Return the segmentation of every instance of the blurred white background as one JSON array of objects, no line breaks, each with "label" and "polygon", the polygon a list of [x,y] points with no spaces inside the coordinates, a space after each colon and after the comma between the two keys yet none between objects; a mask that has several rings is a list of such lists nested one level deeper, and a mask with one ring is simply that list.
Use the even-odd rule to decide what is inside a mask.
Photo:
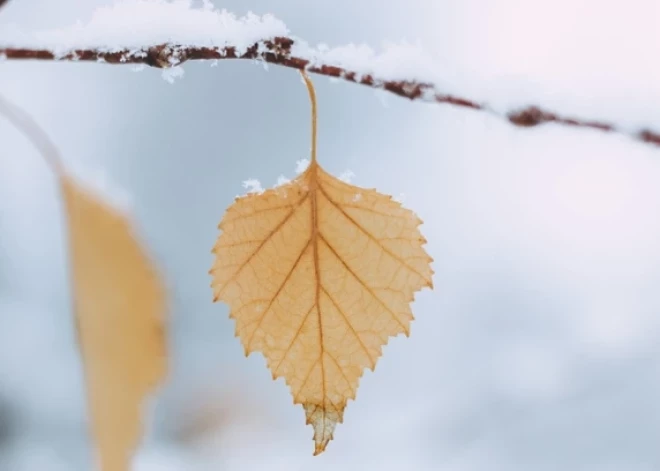
[{"label": "blurred white background", "polygon": [[[282,381],[273,382],[261,356],[244,357],[225,306],[211,303],[208,272],[217,223],[248,177],[272,187],[281,173],[291,178],[297,160],[308,157],[308,99],[296,71],[238,61],[185,64],[185,77],[169,85],[156,70],[133,71],[130,66],[5,61],[0,64],[0,93],[32,114],[55,142],[67,163],[99,172],[130,193],[138,225],[171,288],[170,338],[173,371],[154,408],[149,433],[136,459],[136,470],[371,470],[524,471],[656,471],[660,463],[660,150],[619,137],[550,126],[520,130],[486,115],[445,106],[412,102],[364,87],[315,77],[319,102],[319,159],[333,173],[355,172],[353,183],[397,195],[425,221],[422,229],[435,262],[435,291],[423,291],[416,300],[411,337],[392,340],[373,374],[368,372],[325,454],[312,458],[312,432]],[[446,70],[448,80],[463,87],[467,96],[496,102],[537,104],[587,117],[660,127],[660,4],[655,0],[501,0],[313,1],[214,0],[214,4],[237,13],[272,13],[310,44],[366,42],[377,48],[383,40],[420,42]],[[62,233],[62,209],[53,178],[29,142],[0,118],[0,469],[10,471],[90,470],[93,450],[88,436],[80,360],[75,348]],[[11,0],[0,12],[0,29],[15,24],[28,31],[64,27],[89,18],[95,8],[112,0]]]}]

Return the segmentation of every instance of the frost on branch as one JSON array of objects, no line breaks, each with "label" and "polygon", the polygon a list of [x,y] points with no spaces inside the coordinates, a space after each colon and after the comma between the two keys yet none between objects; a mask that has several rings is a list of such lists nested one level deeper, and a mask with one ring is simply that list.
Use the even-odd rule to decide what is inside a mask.
[{"label": "frost on branch", "polygon": [[[405,81],[442,84],[440,71],[435,61],[418,45],[385,43],[382,52],[378,53],[368,46],[351,44],[330,49],[325,43],[314,48],[301,39],[292,37],[283,22],[268,14],[261,16],[250,13],[240,18],[225,10],[218,10],[208,1],[204,1],[201,7],[195,8],[190,0],[120,0],[113,4],[98,8],[87,22],[80,22],[71,27],[46,31],[26,33],[13,28],[0,32],[0,49],[26,49],[48,51],[56,59],[108,61],[107,54],[122,53],[117,62],[142,62],[164,68],[175,67],[191,57],[183,51],[206,49],[207,55],[215,51],[217,56],[199,57],[219,59],[228,56],[239,57],[245,55],[251,47],[255,49],[249,58],[264,59],[263,54],[274,52],[266,42],[284,38],[293,38],[286,42],[279,41],[280,53],[284,52],[303,61],[302,68],[326,67],[343,69],[338,74],[349,80],[361,82],[377,76],[377,81]],[[162,54],[162,61],[149,57],[149,50],[157,47]],[[98,54],[88,59],[82,51],[93,51]],[[226,53],[225,48],[231,48],[231,54]]]},{"label": "frost on branch", "polygon": [[[239,18],[225,10],[218,10],[208,1],[204,1],[201,8],[193,8],[191,0],[121,0],[108,6],[99,7],[86,23],[79,22],[72,27],[26,34],[14,28],[0,32],[0,44],[17,48],[43,49],[52,52],[55,59],[69,58],[75,60],[84,59],[77,51],[92,50],[102,53],[122,53],[119,62],[136,62],[130,58],[147,58],[147,50],[152,47],[167,44],[179,47],[212,48],[231,46],[240,54],[256,42],[268,38],[287,35],[288,31],[285,25],[271,15],[260,16],[249,13],[244,17]],[[163,78],[171,83],[184,72],[178,66],[182,62],[173,48],[157,67],[175,69],[163,72]],[[105,57],[99,56],[96,60],[106,62]]]},{"label": "frost on branch", "polygon": [[[612,133],[619,133],[645,143],[660,146],[660,131],[651,128],[660,124],[655,120],[624,125],[615,109],[593,118],[550,110],[559,102],[549,94],[539,94],[535,97],[525,96],[517,87],[512,94],[509,86],[474,82],[470,75],[461,73],[427,53],[420,45],[386,43],[379,54],[366,45],[350,45],[332,48],[322,44],[314,47],[291,35],[284,23],[270,15],[259,16],[250,13],[241,19],[224,10],[218,10],[207,0],[195,8],[191,0],[120,0],[114,4],[97,9],[89,21],[68,28],[27,34],[11,28],[5,28],[0,33],[0,58],[85,61],[140,64],[171,70],[164,73],[162,77],[171,82],[182,74],[181,64],[189,60],[250,59],[308,71],[384,90],[409,99],[451,105],[487,113],[505,120],[522,129],[548,123]],[[559,101],[564,104],[572,102],[572,97],[564,97]],[[540,96],[542,103],[533,104]]]},{"label": "frost on branch", "polygon": [[200,47],[215,48],[230,45],[242,52],[256,42],[268,38],[288,35],[288,30],[284,23],[270,15],[259,16],[250,13],[241,18],[224,10],[218,10],[206,0],[200,8],[193,8],[191,0],[119,0],[112,4],[97,8],[88,22],[79,22],[71,27],[38,32],[26,33],[14,28],[0,32],[0,44],[9,47],[47,49],[61,56],[78,49],[92,49],[111,52],[130,50],[139,51],[155,45],[174,44],[185,47]]}]

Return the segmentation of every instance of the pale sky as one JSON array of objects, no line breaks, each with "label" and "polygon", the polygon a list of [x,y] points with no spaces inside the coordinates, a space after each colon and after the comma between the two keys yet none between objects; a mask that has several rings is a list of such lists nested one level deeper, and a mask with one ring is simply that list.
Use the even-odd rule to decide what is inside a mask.
[{"label": "pale sky", "polygon": [[[129,193],[140,228],[171,289],[172,377],[154,413],[154,430],[141,452],[136,470],[289,469],[501,471],[647,471],[660,469],[660,407],[660,153],[621,136],[551,126],[520,130],[487,115],[440,105],[416,103],[356,85],[315,77],[319,104],[319,160],[336,175],[351,169],[354,184],[397,195],[425,221],[421,228],[435,262],[434,291],[425,290],[416,298],[411,336],[390,341],[374,373],[366,373],[326,453],[312,458],[312,432],[282,381],[273,382],[261,356],[244,357],[225,306],[211,303],[208,272],[218,220],[249,178],[271,187],[282,174],[291,178],[298,160],[309,156],[308,98],[296,71],[236,61],[185,64],[185,76],[169,85],[157,70],[132,71],[129,65],[0,62],[0,93],[32,114],[50,135],[69,164],[99,173]],[[335,0],[270,2],[213,0],[215,5],[237,12],[271,13],[286,23],[293,35],[332,46],[354,42],[419,41],[446,71],[446,83],[472,97],[500,104],[538,104],[570,114],[660,129],[660,29],[660,4],[654,0],[454,1],[414,0],[391,2]],[[71,321],[60,204],[52,177],[28,141],[0,119],[0,396],[6,396],[20,419],[13,441],[0,451],[0,463],[13,471],[90,470],[82,384]],[[11,0],[0,12],[0,29],[13,23],[27,30],[64,27],[89,18],[94,8],[111,0]],[[221,433],[187,450],[164,439],[202,389],[234,410],[235,418]]]}]

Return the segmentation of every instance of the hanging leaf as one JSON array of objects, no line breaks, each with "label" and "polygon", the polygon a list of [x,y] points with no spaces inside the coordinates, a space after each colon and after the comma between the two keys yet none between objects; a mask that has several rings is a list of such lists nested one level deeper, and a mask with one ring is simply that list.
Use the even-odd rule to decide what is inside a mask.
[{"label": "hanging leaf", "polygon": [[314,427],[315,455],[321,453],[333,437],[336,424],[341,423],[347,400],[355,398],[359,380],[366,366],[373,370],[389,337],[409,332],[412,315],[410,305],[416,291],[432,285],[431,259],[422,247],[425,242],[418,229],[421,220],[390,197],[345,183],[325,172],[313,159],[307,170],[293,181],[278,188],[240,198],[228,209],[219,226],[222,232],[213,250],[217,258],[212,269],[214,299],[228,303],[246,354],[257,351],[262,352],[274,378],[284,377],[291,390],[295,403],[304,405],[308,424]]},{"label": "hanging leaf", "polygon": [[165,294],[158,275],[132,233],[129,221],[119,212],[82,187],[68,174],[56,148],[45,132],[26,112],[0,96],[0,113],[28,138],[40,152],[45,162],[59,181],[65,202],[70,250],[73,297],[79,347],[82,355],[92,427],[99,451],[102,471],[128,471],[132,453],[141,435],[141,411],[143,400],[165,376],[167,368],[163,322],[165,307]]},{"label": "hanging leaf", "polygon": [[163,315],[166,309],[165,294],[159,278],[143,250],[134,237],[128,220],[120,213],[81,187],[70,177],[61,174],[60,178],[66,205],[73,279],[72,283],[79,343],[83,359],[92,429],[98,446],[102,471],[128,471],[133,451],[137,445],[141,434],[142,406],[145,398],[165,376],[167,368],[163,322]]},{"label": "hanging leaf", "polygon": [[313,84],[305,72],[300,71],[308,90],[312,109],[311,162],[306,171],[292,181],[275,189],[238,198],[225,214],[218,227],[222,232],[213,249],[216,259],[211,270],[214,301],[222,300],[228,304],[246,355],[256,351],[263,353],[274,378],[284,377],[291,390],[295,403],[304,406],[307,423],[314,427],[315,456],[324,451],[343,415],[348,399],[355,399],[359,381],[366,366],[372,370],[390,337],[403,333],[408,334],[413,317],[410,307],[415,293],[424,287],[432,287],[431,257],[422,249],[426,241],[419,231],[420,219],[389,196],[343,182],[321,169],[316,158],[316,97]]}]

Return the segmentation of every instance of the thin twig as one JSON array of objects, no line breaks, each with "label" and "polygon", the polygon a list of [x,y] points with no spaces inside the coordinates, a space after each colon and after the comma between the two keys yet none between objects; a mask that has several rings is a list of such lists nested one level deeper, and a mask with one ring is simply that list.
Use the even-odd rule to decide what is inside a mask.
[{"label": "thin twig", "polygon": [[307,58],[292,55],[292,50],[295,40],[287,37],[277,37],[272,39],[257,42],[240,54],[234,46],[214,48],[206,47],[187,47],[170,44],[165,44],[139,49],[127,49],[111,52],[93,49],[81,49],[58,55],[48,49],[6,48],[0,47],[0,56],[9,59],[25,59],[71,61],[94,61],[112,64],[143,64],[158,68],[169,68],[191,60],[252,59],[340,79],[376,88],[382,89],[408,99],[445,104],[486,112],[504,119],[519,127],[531,127],[549,123],[626,135],[640,142],[660,147],[660,132],[649,129],[641,129],[637,131],[629,131],[615,124],[565,115],[533,106],[502,112],[496,110],[487,104],[454,95],[442,93],[434,84],[403,80],[386,80],[377,76],[366,74],[336,66],[316,63]]}]

